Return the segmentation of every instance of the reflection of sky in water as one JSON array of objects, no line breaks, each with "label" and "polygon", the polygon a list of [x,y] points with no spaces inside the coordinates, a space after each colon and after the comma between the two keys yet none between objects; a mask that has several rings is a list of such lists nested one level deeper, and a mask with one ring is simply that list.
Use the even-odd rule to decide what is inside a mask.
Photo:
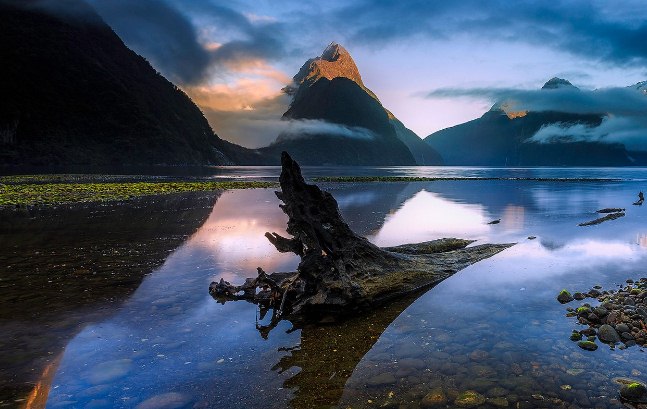
[{"label": "reflection of sky in water", "polygon": [[[462,271],[428,292],[395,320],[349,378],[348,391],[355,389],[381,396],[382,389],[365,388],[366,381],[378,370],[388,372],[412,342],[422,354],[446,350],[451,356],[469,353],[468,348],[490,349],[493,358],[501,355],[494,345],[503,340],[537,338],[547,341],[551,347],[519,352],[548,366],[560,354],[552,346],[560,346],[562,356],[578,352],[566,336],[574,324],[563,317],[563,308],[553,300],[560,288],[585,290],[596,284],[610,286],[645,270],[645,209],[630,205],[640,187],[634,183],[592,184],[491,181],[469,182],[449,182],[340,185],[331,187],[350,226],[380,245],[393,245],[449,237],[461,237],[486,242],[520,242],[517,246]],[[254,329],[255,307],[242,302],[219,305],[207,293],[209,282],[222,276],[235,283],[255,274],[257,265],[268,271],[288,271],[296,267],[297,258],[276,252],[262,235],[267,231],[284,232],[286,220],[271,190],[229,191],[218,200],[208,221],[182,246],[171,254],[161,268],[146,278],[128,302],[119,309],[111,320],[85,328],[68,346],[53,384],[48,405],[52,407],[134,407],[151,398],[141,409],[165,400],[200,407],[285,407],[292,392],[281,388],[290,373],[279,374],[271,369],[283,354],[278,348],[298,345],[299,331],[286,334],[289,324],[283,324],[264,342]],[[595,210],[604,207],[627,207],[627,217],[596,226],[577,227],[580,222],[596,218]],[[604,368],[613,373],[622,372],[622,359]],[[447,333],[451,341],[434,338],[436,333]],[[353,403],[358,396],[348,392],[344,399]],[[248,393],[251,385],[262,385],[253,393]],[[493,219],[502,219],[498,225],[486,224]],[[611,354],[601,347],[600,357]],[[459,371],[463,379],[474,377]],[[633,350],[622,353],[634,358]]]},{"label": "reflection of sky in water", "polygon": [[463,237],[482,237],[489,230],[482,206],[456,203],[441,197],[437,194],[422,190],[400,206],[397,212],[387,215],[383,226],[371,241],[381,246],[391,246],[406,243],[414,243],[428,240],[432,238],[454,237],[459,234]]}]

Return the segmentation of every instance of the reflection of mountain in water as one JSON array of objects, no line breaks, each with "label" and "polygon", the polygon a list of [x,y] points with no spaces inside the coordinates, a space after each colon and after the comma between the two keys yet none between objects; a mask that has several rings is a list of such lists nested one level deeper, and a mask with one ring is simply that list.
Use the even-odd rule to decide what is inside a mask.
[{"label": "reflection of mountain in water", "polygon": [[348,185],[328,186],[322,185],[323,189],[331,192],[337,201],[342,215],[353,231],[361,235],[371,235],[380,230],[383,225],[386,216],[398,210],[402,204],[418,190],[416,184],[395,182],[393,183],[364,183]]},{"label": "reflection of mountain in water", "polygon": [[284,382],[284,388],[294,388],[294,396],[290,403],[292,408],[298,409],[305,408],[329,407],[337,405],[342,396],[346,382],[358,364],[392,322],[423,293],[395,301],[387,306],[377,309],[371,313],[354,318],[339,324],[327,326],[315,326],[302,329],[299,347],[292,349],[272,368],[282,373],[294,367],[300,368],[299,372]]},{"label": "reflection of mountain in water", "polygon": [[0,219],[0,260],[4,266],[0,294],[0,371],[0,400],[15,399],[28,393],[41,372],[52,373],[50,363],[63,349],[68,340],[85,324],[102,319],[113,313],[115,306],[128,297],[141,282],[144,276],[163,262],[167,255],[199,227],[207,217],[215,200],[213,194],[188,194],[139,199],[127,205],[115,204],[4,213]]}]

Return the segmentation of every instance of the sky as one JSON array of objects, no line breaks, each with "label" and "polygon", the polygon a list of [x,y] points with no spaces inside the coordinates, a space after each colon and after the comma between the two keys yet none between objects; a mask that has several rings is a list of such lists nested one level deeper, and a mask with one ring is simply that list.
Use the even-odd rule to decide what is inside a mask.
[{"label": "sky", "polygon": [[250,147],[264,146],[275,139],[280,129],[280,118],[290,101],[281,91],[308,58],[318,56],[330,42],[338,42],[350,52],[361,72],[363,81],[402,122],[423,138],[433,132],[479,117],[508,90],[533,93],[552,77],[565,78],[584,91],[628,86],[647,79],[647,9],[643,0],[615,2],[603,0],[544,1],[474,0],[453,1],[401,0],[352,0],[316,2],[288,0],[88,0],[131,49],[145,57],[155,68],[185,91],[201,108],[217,134],[225,139]]}]

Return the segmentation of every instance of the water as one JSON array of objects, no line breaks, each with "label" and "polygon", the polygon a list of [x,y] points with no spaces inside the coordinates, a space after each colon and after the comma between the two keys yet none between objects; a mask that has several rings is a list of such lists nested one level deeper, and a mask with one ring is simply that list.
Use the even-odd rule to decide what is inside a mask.
[{"label": "water", "polygon": [[[529,169],[389,168],[367,171],[366,175],[380,173],[409,176],[558,177],[620,179],[606,182],[557,182],[494,180],[345,184],[323,184],[333,193],[350,227],[382,247],[447,237],[475,239],[480,243],[519,243],[498,255],[466,268],[425,293],[338,325],[291,330],[291,325],[284,321],[264,338],[255,327],[259,316],[255,305],[242,302],[219,304],[207,293],[209,283],[221,277],[236,284],[253,275],[258,265],[269,271],[290,271],[299,263],[297,257],[276,252],[263,236],[266,231],[284,233],[286,219],[272,190],[228,191],[216,199],[212,209],[183,217],[172,216],[184,205],[158,203],[170,210],[166,219],[151,222],[150,238],[177,237],[164,248],[149,251],[155,256],[165,254],[160,265],[134,281],[128,291],[111,293],[107,302],[60,307],[47,321],[71,320],[73,329],[40,325],[37,330],[21,331],[18,324],[30,321],[29,314],[12,319],[18,309],[3,296],[1,329],[46,342],[50,349],[23,344],[44,356],[29,359],[32,381],[27,370],[12,382],[37,382],[2,400],[8,405],[38,407],[102,408],[151,408],[418,407],[429,392],[441,390],[450,406],[459,393],[471,389],[490,399],[485,406],[618,408],[616,376],[647,381],[644,353],[638,347],[613,351],[603,344],[595,353],[582,350],[568,338],[572,329],[580,328],[554,298],[562,288],[580,292],[598,284],[609,289],[629,278],[647,277],[647,209],[631,205],[647,180],[645,169]],[[74,250],[75,234],[96,217],[95,209],[75,216],[75,228],[46,229],[47,225],[66,218],[65,213],[41,217],[42,240],[16,238],[15,232],[22,220],[2,226],[3,256],[9,271],[34,265],[46,275],[54,273],[64,262],[52,266],[38,264],[52,256],[34,256],[19,263],[6,248],[58,251],[56,242],[63,234]],[[118,254],[109,257],[123,262],[117,266],[101,264],[88,233],[77,238],[91,241],[77,261],[90,270],[95,263],[127,274],[132,259]],[[577,224],[597,217],[595,210],[606,207],[626,207],[626,217],[594,226],[580,228]],[[9,360],[21,347],[12,349],[13,338],[4,337],[0,357],[17,371],[22,363]],[[73,299],[94,289],[68,277],[66,298]],[[42,299],[25,289],[22,310],[43,310]],[[127,224],[142,218],[141,214],[105,213],[106,225],[112,216]],[[184,226],[171,231],[155,232],[156,223]],[[323,169],[305,168],[309,177],[327,173]],[[52,347],[53,332],[62,341],[59,349]],[[156,242],[129,237],[125,243]],[[230,177],[254,176],[234,170]],[[272,177],[272,169],[256,176]]]},{"label": "water", "polygon": [[[304,166],[302,170],[305,177],[334,176],[400,176],[438,178],[519,178],[546,179],[560,178],[585,179],[613,179],[639,181],[647,181],[647,168],[637,167],[611,168],[568,168],[552,167],[530,168],[525,167],[517,168],[469,167],[426,166],[406,167],[346,167],[342,166],[334,167],[318,167]],[[230,179],[275,179],[280,173],[280,167],[233,166],[235,167],[212,167],[203,169],[201,175],[206,177]]]}]

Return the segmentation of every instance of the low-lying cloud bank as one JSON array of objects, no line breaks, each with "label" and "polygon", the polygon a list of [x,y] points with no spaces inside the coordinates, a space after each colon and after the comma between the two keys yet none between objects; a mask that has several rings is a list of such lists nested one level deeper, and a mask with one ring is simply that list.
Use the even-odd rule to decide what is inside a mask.
[{"label": "low-lying cloud bank", "polygon": [[448,88],[435,90],[426,94],[426,98],[459,98],[484,99],[493,103],[505,101],[507,108],[513,111],[547,112],[552,111],[574,114],[592,114],[604,116],[602,122],[597,128],[583,124],[559,123],[550,124],[541,128],[529,141],[540,143],[571,142],[580,141],[607,143],[622,143],[630,150],[647,150],[647,94],[636,86],[620,88],[608,88],[596,90],[581,90],[574,88],[566,88],[550,90],[521,90],[502,88],[480,88],[470,89]]},{"label": "low-lying cloud bank", "polygon": [[375,134],[368,129],[361,127],[349,126],[328,122],[321,120],[303,119],[301,120],[296,120],[280,121],[285,123],[285,127],[279,136],[278,140],[293,139],[316,135],[329,135],[362,140],[371,140],[375,138]]},{"label": "low-lying cloud bank", "polygon": [[276,140],[286,140],[325,134],[355,139],[370,140],[375,137],[374,133],[363,127],[351,127],[319,120],[280,120],[281,114],[277,114],[273,109],[269,109],[264,112],[254,111],[240,111],[232,112],[224,111],[206,110],[205,114],[211,123],[216,124],[219,136],[229,140],[233,140],[242,145],[249,148],[258,148],[267,146]]}]

